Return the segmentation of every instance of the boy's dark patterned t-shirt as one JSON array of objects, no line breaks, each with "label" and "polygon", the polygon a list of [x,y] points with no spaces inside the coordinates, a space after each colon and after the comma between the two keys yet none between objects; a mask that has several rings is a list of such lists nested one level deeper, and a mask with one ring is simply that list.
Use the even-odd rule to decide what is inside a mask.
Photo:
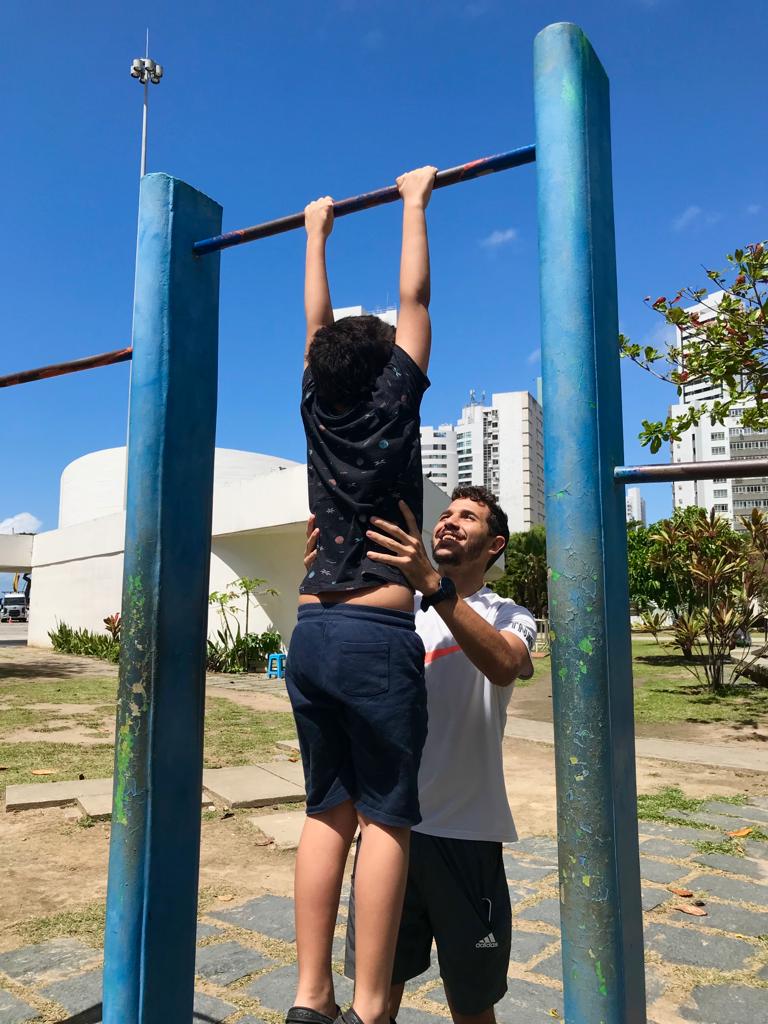
[{"label": "boy's dark patterned t-shirt", "polygon": [[371,515],[405,526],[398,504],[400,498],[411,508],[421,531],[423,516],[423,488],[420,442],[420,401],[430,381],[402,347],[394,346],[390,359],[377,380],[370,395],[343,413],[327,412],[318,402],[310,370],[304,371],[301,410],[308,446],[307,461],[309,504],[319,529],[317,558],[298,589],[305,594],[362,589],[384,583],[407,583],[399,569],[367,558],[368,550],[386,551],[365,537]]}]

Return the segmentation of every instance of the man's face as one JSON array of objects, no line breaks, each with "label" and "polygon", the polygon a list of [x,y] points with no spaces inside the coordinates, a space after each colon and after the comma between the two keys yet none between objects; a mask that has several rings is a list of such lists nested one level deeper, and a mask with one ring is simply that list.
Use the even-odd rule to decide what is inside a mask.
[{"label": "man's face", "polygon": [[493,552],[503,547],[503,538],[491,535],[488,523],[489,510],[486,506],[467,498],[456,499],[441,515],[433,531],[432,540],[432,554],[437,565],[450,566],[465,565],[478,562],[484,569]]}]

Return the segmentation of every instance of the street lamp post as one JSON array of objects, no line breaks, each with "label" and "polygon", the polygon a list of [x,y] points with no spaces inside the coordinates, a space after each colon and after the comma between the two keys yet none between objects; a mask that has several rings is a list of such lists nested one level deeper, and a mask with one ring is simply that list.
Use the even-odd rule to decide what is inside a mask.
[{"label": "street lamp post", "polygon": [[147,139],[148,107],[148,84],[159,84],[163,74],[163,67],[147,56],[132,60],[130,71],[131,76],[139,81],[144,87],[141,160],[140,174],[143,178],[146,173]]}]

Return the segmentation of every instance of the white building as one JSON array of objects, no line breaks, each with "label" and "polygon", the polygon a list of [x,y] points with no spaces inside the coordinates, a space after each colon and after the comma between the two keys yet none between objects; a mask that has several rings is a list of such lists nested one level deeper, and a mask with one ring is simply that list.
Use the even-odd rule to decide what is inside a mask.
[{"label": "white building", "polygon": [[[125,515],[126,449],[116,448],[87,454],[66,467],[61,478],[58,528],[33,535],[0,535],[0,572],[33,571],[28,642],[32,645],[50,646],[48,633],[59,622],[101,633],[105,617],[121,609]],[[279,593],[259,597],[256,611],[251,604],[250,629],[258,633],[274,625],[287,643],[295,623],[298,585],[304,574],[303,560],[308,512],[306,466],[289,460],[248,452],[217,448],[215,456],[210,591],[224,591],[236,580],[246,576],[266,579]],[[445,494],[429,481],[424,480],[424,522],[426,542],[446,500]],[[209,635],[221,627],[215,608],[210,609]],[[492,569],[489,576],[498,576],[501,569]]]},{"label": "white building", "polygon": [[635,522],[641,523],[643,526],[647,525],[646,520],[646,503],[638,487],[632,487],[626,489],[626,520],[628,523]]},{"label": "white building", "polygon": [[[451,480],[452,460],[451,450],[455,442],[457,485],[483,485],[493,493],[507,514],[511,532],[525,531],[534,525],[544,524],[543,423],[541,406],[527,391],[492,394],[490,404],[475,401],[472,392],[470,404],[465,407],[454,429],[447,424],[436,428],[422,426],[422,457],[429,451],[429,461],[424,461],[424,474],[428,476],[428,467],[440,473],[440,480],[433,474],[431,478],[442,487],[441,479]],[[445,433],[445,453],[434,446],[442,441],[436,435]],[[450,493],[452,485],[444,488]]]},{"label": "white building", "polygon": [[457,452],[457,442],[456,431],[451,424],[442,424],[438,427],[422,426],[421,435],[422,468],[424,477],[429,479],[449,495],[458,483]]},{"label": "white building", "polygon": [[[709,416],[702,416],[700,422],[683,433],[680,441],[671,443],[672,462],[722,461],[768,457],[768,432],[754,432],[741,426],[741,418],[749,403],[745,403],[732,409],[724,424],[713,424]],[[735,529],[741,528],[740,517],[749,515],[752,508],[768,510],[768,475],[756,478],[742,478],[724,475],[711,480],[677,482],[673,483],[673,504],[676,509],[696,504],[708,511],[713,510],[730,520]],[[707,378],[687,381],[682,385],[679,402],[670,407],[670,416],[684,414],[692,404],[708,403],[724,397],[723,387],[714,387]],[[705,297],[702,303],[686,308],[690,312],[697,312],[702,323],[713,318],[724,292],[716,292]],[[678,329],[677,343],[682,353],[681,367],[685,368],[686,341],[695,331],[687,326],[683,332]]]}]

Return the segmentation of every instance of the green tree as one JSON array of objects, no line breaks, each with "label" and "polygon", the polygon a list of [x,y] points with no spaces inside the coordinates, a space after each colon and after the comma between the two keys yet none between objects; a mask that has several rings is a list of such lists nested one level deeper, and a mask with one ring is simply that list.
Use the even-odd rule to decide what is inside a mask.
[{"label": "green tree", "polygon": [[491,585],[493,590],[501,596],[510,598],[529,609],[536,618],[546,618],[548,613],[546,542],[545,528],[541,526],[534,526],[530,530],[511,534],[505,554],[505,574]]},{"label": "green tree", "polygon": [[[672,299],[662,296],[653,301],[648,297],[645,302],[670,325],[689,332],[686,340],[684,358],[679,346],[669,343],[662,352],[654,346],[633,343],[624,335],[619,336],[621,354],[661,380],[674,384],[680,395],[683,384],[707,380],[714,386],[723,386],[724,399],[687,405],[685,412],[662,421],[642,420],[641,442],[657,452],[664,441],[678,441],[683,431],[696,424],[707,414],[714,423],[722,424],[734,405],[749,402],[742,416],[742,425],[756,431],[768,429],[768,243],[756,243],[727,255],[728,268],[724,270],[705,270],[710,282],[709,288],[682,288]],[[681,303],[697,304],[703,301],[712,285],[724,293],[711,307],[712,318],[702,321],[698,312],[686,312]]]},{"label": "green tree", "polygon": [[[768,560],[768,520],[756,509],[751,517],[742,519],[746,533],[736,532],[726,519],[695,506],[676,511],[672,518],[658,523],[653,529],[647,554],[650,565],[665,575],[670,583],[666,600],[659,604],[659,611],[645,611],[644,620],[658,643],[679,648],[690,660],[686,667],[713,692],[721,692],[730,681],[726,675],[726,666],[732,662],[731,653],[760,615],[760,601],[765,592],[765,573]],[[732,664],[731,678],[737,677],[766,651],[746,649]],[[671,640],[662,640],[662,634],[668,627],[668,613],[672,615]]]}]

